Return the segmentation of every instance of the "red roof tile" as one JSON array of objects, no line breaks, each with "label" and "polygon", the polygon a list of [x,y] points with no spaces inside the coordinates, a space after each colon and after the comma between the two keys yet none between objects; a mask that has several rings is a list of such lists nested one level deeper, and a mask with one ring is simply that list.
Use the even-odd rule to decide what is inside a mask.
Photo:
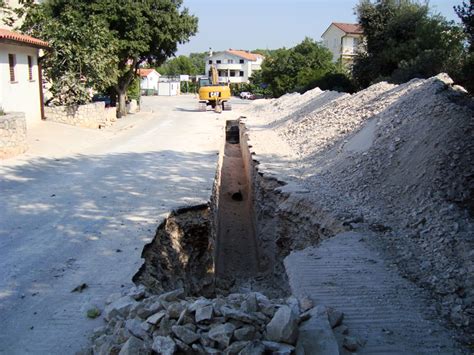
[{"label": "red roof tile", "polygon": [[251,61],[255,61],[259,58],[263,58],[263,56],[259,54],[257,54],[242,50],[238,50],[230,49],[225,52],[227,52],[232,54],[243,58]]},{"label": "red roof tile", "polygon": [[332,24],[334,25],[346,33],[351,34],[363,34],[363,32],[362,28],[359,24],[339,23],[333,22]]},{"label": "red roof tile", "polygon": [[47,42],[40,40],[30,36],[18,33],[8,30],[4,29],[0,29],[0,41],[4,40],[5,41],[10,41],[28,44],[32,46],[33,47],[45,48],[49,48],[49,46]]},{"label": "red roof tile", "polygon": [[[140,67],[139,72],[140,77],[145,77],[147,76],[154,71],[156,71],[155,69],[151,68],[141,68]],[[161,75],[158,73],[157,71],[158,75]]]}]

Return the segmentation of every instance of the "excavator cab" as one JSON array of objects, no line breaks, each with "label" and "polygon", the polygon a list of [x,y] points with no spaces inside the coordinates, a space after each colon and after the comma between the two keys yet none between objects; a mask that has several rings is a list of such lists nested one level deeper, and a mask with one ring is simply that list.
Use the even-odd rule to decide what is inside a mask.
[{"label": "excavator cab", "polygon": [[217,112],[221,112],[223,110],[231,110],[231,106],[229,102],[231,95],[230,87],[227,85],[218,83],[218,74],[215,66],[211,66],[211,78],[204,78],[199,80],[199,111],[205,111],[209,105]]}]

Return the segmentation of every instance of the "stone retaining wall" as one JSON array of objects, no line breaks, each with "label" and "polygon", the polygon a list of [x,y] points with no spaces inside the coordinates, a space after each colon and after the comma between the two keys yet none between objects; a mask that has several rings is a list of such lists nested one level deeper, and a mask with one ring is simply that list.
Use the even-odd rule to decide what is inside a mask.
[{"label": "stone retaining wall", "polygon": [[27,130],[25,114],[23,113],[9,113],[0,117],[0,159],[5,159],[24,152],[27,150]]},{"label": "stone retaining wall", "polygon": [[45,115],[47,120],[55,122],[88,128],[100,128],[112,125],[112,123],[116,121],[116,107],[106,108],[104,102],[97,102],[84,105],[74,106],[61,106],[45,107]]}]

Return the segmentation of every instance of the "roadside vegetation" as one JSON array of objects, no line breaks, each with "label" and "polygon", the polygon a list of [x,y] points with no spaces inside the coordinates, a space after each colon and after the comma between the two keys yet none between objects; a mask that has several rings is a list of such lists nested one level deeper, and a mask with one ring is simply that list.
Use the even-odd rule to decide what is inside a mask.
[{"label": "roadside vegetation", "polygon": [[262,65],[262,69],[253,73],[249,84],[231,84],[232,93],[237,96],[242,92],[250,92],[254,94],[258,97],[279,97],[290,92],[298,92],[302,93],[319,86],[322,90],[333,90],[345,92],[353,92],[354,88],[350,76],[349,71],[340,64],[332,62],[332,55],[329,50],[319,43],[308,37],[294,47],[288,49],[282,48],[275,50],[254,50],[252,52],[264,55],[265,59]]},{"label": "roadside vegetation", "polygon": [[[7,20],[12,23],[15,17],[22,17],[24,21],[21,31],[49,42],[53,50],[46,52],[42,60],[45,77],[49,82],[54,102],[61,105],[83,104],[91,99],[91,90],[109,94],[118,101],[118,116],[126,114],[125,99],[136,92],[138,66],[153,67],[164,76],[192,75],[205,75],[205,52],[174,57],[178,43],[184,43],[197,33],[198,19],[182,7],[183,1],[159,0],[110,2],[106,0],[79,1],[65,0],[47,0],[37,4],[32,0],[24,0],[21,8],[13,11],[0,1],[2,11],[9,13]],[[412,0],[360,0],[354,11],[365,34],[365,51],[358,52],[352,69],[331,61],[331,53],[320,43],[308,37],[293,48],[267,49],[256,49],[252,51],[266,56],[261,71],[255,72],[249,84],[230,84],[234,96],[246,90],[260,97],[278,97],[290,92],[303,93],[316,87],[350,93],[382,81],[402,83],[414,78],[426,78],[446,71],[456,82],[472,92],[474,88],[473,2],[465,0],[453,9],[462,21],[460,25],[448,21],[441,15],[432,13],[428,3]],[[185,93],[197,91],[196,82],[183,85]]]},{"label": "roadside vegetation", "polygon": [[185,74],[193,76],[198,75],[205,75],[205,59],[208,53],[204,52],[202,53],[192,53],[188,56],[182,55],[168,60],[163,64],[155,68],[161,75],[170,76],[176,76],[181,74]]},{"label": "roadside vegetation", "polygon": [[159,66],[176,53],[178,43],[184,43],[197,32],[198,20],[195,16],[189,14],[187,9],[182,7],[182,0],[113,1],[101,0],[82,1],[62,0],[49,0],[36,4],[31,0],[26,0],[23,7],[16,14],[25,18],[21,31],[49,42],[53,50],[45,52],[43,63],[46,79],[53,84],[52,92],[60,104],[83,103],[86,99],[86,92],[90,88],[100,91],[109,90],[117,96],[119,116],[126,114],[126,94],[135,77],[138,67],[146,63]]},{"label": "roadside vegetation", "polygon": [[[358,54],[353,69],[353,78],[358,88],[365,88],[376,82],[385,81],[396,83],[402,83],[414,78],[427,78],[442,72],[446,72],[457,81],[464,82],[461,73],[467,62],[468,50],[466,46],[466,34],[460,26],[448,21],[441,15],[431,13],[428,3],[421,3],[417,1],[409,0],[400,1],[394,0],[380,0],[376,1],[362,0],[356,8],[359,23],[362,27],[366,40],[366,51]],[[465,3],[463,9],[469,6]],[[472,3],[470,11],[472,17]]]}]

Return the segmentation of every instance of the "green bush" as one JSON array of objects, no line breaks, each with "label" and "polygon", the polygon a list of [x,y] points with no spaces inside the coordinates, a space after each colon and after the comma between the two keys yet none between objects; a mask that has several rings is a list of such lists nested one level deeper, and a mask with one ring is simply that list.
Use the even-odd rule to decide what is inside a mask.
[{"label": "green bush", "polygon": [[140,81],[139,77],[135,77],[129,87],[127,91],[127,96],[129,100],[132,100],[133,99],[137,101],[137,103],[140,103]]}]

